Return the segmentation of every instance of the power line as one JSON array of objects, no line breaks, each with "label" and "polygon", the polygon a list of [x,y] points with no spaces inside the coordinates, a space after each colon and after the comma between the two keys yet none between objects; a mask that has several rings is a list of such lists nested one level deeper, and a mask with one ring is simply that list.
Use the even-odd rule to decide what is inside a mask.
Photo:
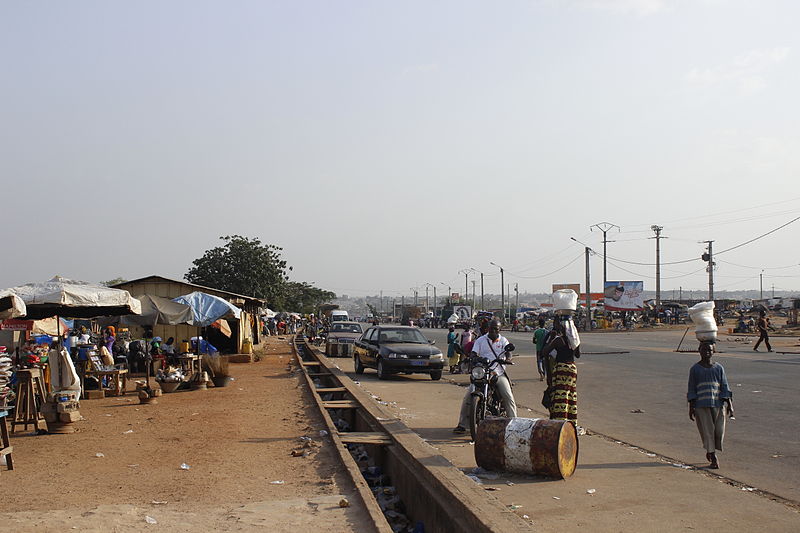
[{"label": "power line", "polygon": [[516,277],[522,279],[538,279],[546,277],[565,269],[579,259],[584,257],[584,253],[582,253],[573,259],[568,263],[560,268],[549,273],[537,276],[522,276],[512,273],[507,270],[505,272],[511,276]]},{"label": "power line", "polygon": [[[800,200],[800,197],[796,197],[790,199],[758,205],[757,205],[742,209],[741,208],[715,213],[665,221],[665,223],[670,224],[686,221],[708,218],[730,214],[736,214],[741,215],[742,211],[750,211],[760,209],[771,206],[788,203],[795,201]],[[650,233],[649,224],[648,228],[643,230],[634,230],[630,232]],[[627,225],[630,227],[644,226],[644,224]]]},{"label": "power line", "polygon": [[740,244],[724,250],[717,252],[717,255],[736,249],[756,241],[773,233],[795,222],[800,219],[800,217],[796,217],[790,221],[759,236]]},{"label": "power line", "polygon": [[722,263],[743,268],[758,270],[777,270],[781,269],[794,268],[800,266],[800,263],[796,263],[791,265],[776,267],[757,267],[742,265],[726,261],[721,260],[718,262]]},{"label": "power line", "polygon": [[[729,248],[715,253],[717,255],[734,250],[761,239],[799,220],[800,220],[800,217],[796,217],[788,222],[754,238]],[[630,261],[609,257],[609,259],[628,264],[632,264],[642,266],[655,266],[655,263],[649,263]],[[681,264],[695,261],[699,258],[694,258],[678,261],[662,262],[661,265]]]}]

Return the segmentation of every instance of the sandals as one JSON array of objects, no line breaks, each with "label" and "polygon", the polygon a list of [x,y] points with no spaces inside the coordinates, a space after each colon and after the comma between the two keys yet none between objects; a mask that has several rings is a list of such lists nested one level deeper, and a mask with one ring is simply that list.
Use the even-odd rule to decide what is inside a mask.
[{"label": "sandals", "polygon": [[719,464],[716,456],[715,453],[707,453],[706,456],[707,460],[711,462],[710,463],[708,467],[710,469],[719,469]]}]

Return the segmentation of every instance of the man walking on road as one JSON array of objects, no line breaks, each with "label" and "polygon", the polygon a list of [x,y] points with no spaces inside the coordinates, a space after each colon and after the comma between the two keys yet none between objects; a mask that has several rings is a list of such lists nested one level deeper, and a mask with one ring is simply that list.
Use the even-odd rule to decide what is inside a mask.
[{"label": "man walking on road", "polygon": [[699,349],[701,360],[690,368],[687,397],[689,404],[689,418],[696,422],[704,446],[706,450],[706,458],[710,462],[709,468],[718,470],[719,466],[715,451],[722,451],[724,437],[726,425],[726,407],[728,416],[733,417],[732,395],[724,369],[720,364],[711,362],[713,351],[713,344],[706,342],[701,342]]},{"label": "man walking on road", "polygon": [[760,334],[760,336],[753,349],[754,351],[758,351],[758,347],[763,340],[769,352],[773,352],[770,344],[768,335],[769,321],[763,308],[759,313],[759,318],[757,323],[757,327]]}]

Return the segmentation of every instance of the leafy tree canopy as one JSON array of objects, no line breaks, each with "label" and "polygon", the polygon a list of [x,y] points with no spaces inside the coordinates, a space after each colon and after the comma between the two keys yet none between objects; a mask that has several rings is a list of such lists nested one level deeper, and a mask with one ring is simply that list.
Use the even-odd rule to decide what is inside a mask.
[{"label": "leafy tree canopy", "polygon": [[118,277],[111,280],[101,282],[101,284],[107,287],[111,287],[118,284],[123,283],[128,281],[127,279],[120,277]]},{"label": "leafy tree canopy", "polygon": [[335,293],[317,288],[305,282],[287,282],[284,309],[295,311],[302,313],[310,313],[315,312],[320,305],[335,298]]},{"label": "leafy tree canopy", "polygon": [[[233,235],[220,237],[225,244],[206,251],[202,257],[193,261],[193,266],[184,277],[189,282],[239,294],[266,299],[269,305],[277,310],[285,310],[311,312],[316,305],[335,297],[333,293],[319,289],[307,283],[289,282],[287,273],[292,269],[281,257],[282,248],[274,245],[263,244],[259,239]],[[305,311],[308,306],[311,310]]]}]

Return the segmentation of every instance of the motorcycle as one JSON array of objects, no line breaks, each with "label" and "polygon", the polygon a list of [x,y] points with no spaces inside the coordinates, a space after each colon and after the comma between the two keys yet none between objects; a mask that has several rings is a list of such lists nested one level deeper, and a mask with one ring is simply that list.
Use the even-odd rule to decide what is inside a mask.
[{"label": "motorcycle", "polygon": [[514,363],[509,359],[512,351],[516,348],[510,342],[504,350],[502,359],[472,358],[470,362],[470,382],[472,386],[471,399],[469,415],[470,433],[473,441],[476,440],[478,424],[488,416],[503,417],[507,416],[502,400],[496,388],[496,384],[499,377],[498,370],[504,365],[513,365]]}]

